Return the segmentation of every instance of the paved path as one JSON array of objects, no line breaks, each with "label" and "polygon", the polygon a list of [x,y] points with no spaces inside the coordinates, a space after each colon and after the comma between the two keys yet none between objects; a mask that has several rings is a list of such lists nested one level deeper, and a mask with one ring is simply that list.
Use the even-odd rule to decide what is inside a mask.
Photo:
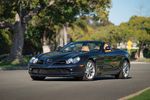
[{"label": "paved path", "polygon": [[146,88],[150,86],[150,64],[132,64],[131,73],[131,75],[129,79],[115,79],[112,77],[100,77],[93,81],[74,81],[73,79],[69,78],[48,78],[44,81],[32,81],[29,76],[27,71],[25,70],[5,71],[0,71],[0,100],[115,100],[140,90]]}]

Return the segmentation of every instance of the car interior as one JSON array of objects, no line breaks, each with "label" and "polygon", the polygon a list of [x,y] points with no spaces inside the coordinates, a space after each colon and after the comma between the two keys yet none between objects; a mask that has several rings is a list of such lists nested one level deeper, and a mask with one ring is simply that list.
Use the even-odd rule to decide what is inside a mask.
[{"label": "car interior", "polygon": [[82,46],[81,51],[87,52],[91,51],[90,50],[88,46]]}]

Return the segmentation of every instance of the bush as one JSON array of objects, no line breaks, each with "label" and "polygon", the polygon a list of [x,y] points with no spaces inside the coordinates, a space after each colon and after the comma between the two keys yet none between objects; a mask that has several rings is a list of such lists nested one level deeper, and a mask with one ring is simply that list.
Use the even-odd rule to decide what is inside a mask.
[{"label": "bush", "polygon": [[145,48],[143,52],[143,56],[146,58],[150,58],[150,49],[146,48]]}]

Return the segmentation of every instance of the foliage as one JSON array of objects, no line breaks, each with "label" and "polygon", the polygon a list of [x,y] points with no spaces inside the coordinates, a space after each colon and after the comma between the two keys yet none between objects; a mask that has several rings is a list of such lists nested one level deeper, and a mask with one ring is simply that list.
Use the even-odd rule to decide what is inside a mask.
[{"label": "foliage", "polygon": [[[29,38],[27,39],[33,44],[37,45],[36,48],[38,47],[42,47],[42,39],[45,31],[46,35],[47,43],[49,45],[55,44],[56,40],[56,34],[57,36],[59,32],[62,28],[64,24],[65,25],[70,26],[68,25],[76,26],[72,24],[78,23],[79,26],[86,26],[81,24],[84,24],[82,23],[83,21],[79,23],[78,19],[80,19],[77,16],[83,17],[91,13],[91,12],[95,12],[99,10],[97,9],[101,9],[102,10],[98,12],[103,12],[105,9],[107,13],[109,11],[105,8],[109,8],[110,6],[110,0],[96,0],[98,1],[92,0],[91,1],[85,0],[69,0],[71,1],[65,0],[56,0],[54,4],[40,11],[36,17],[35,15],[29,23],[27,31],[25,36]],[[77,36],[73,37],[74,39],[78,38],[78,33]],[[74,28],[78,28],[78,29],[80,28],[76,27]],[[82,33],[84,34],[84,30]],[[96,16],[99,18],[101,17]],[[105,17],[107,17],[106,15]],[[38,50],[40,50],[39,48]]]},{"label": "foliage", "polygon": [[[79,15],[83,16],[92,12],[96,13],[98,15],[97,17],[102,19],[102,13],[103,15],[103,19],[105,18],[105,14],[107,18],[108,13],[107,8],[110,8],[111,2],[111,0],[62,0],[1,0],[0,3],[0,27],[1,29],[8,28],[13,36],[11,49],[10,56],[11,59],[18,59],[21,61],[24,42],[24,33],[27,38],[30,38],[32,43],[36,42],[30,37],[34,36],[40,40],[42,39],[38,37],[42,35],[43,34],[48,34],[46,38],[53,38],[51,34],[56,34],[59,29],[64,25],[69,24],[75,21],[78,18],[75,16]],[[31,29],[31,27],[35,29],[39,28],[41,30],[36,32],[37,33],[31,36],[31,34],[35,31]],[[36,41],[37,43],[36,47],[41,43]],[[26,40],[30,41],[30,39]],[[101,15],[98,14],[101,13]],[[36,34],[39,33],[41,34]]]},{"label": "foliage", "polygon": [[11,41],[11,36],[8,30],[1,30],[0,28],[0,49],[1,47],[0,51],[0,55],[3,54],[9,53],[10,49]]},{"label": "foliage", "polygon": [[129,21],[130,22],[122,23],[118,26],[114,26],[113,24],[109,24],[104,26],[98,25],[95,26],[95,24],[90,25],[86,19],[77,19],[79,20],[75,23],[74,23],[73,27],[69,29],[69,32],[73,38],[74,42],[76,40],[101,40],[109,42],[113,45],[116,46],[117,43],[122,43],[120,42],[127,43],[128,40],[132,40],[132,42],[136,42],[137,43],[139,48],[138,53],[138,57],[142,57],[143,53],[142,55],[144,49],[148,48],[148,49],[147,53],[144,53],[144,57],[149,57],[147,55],[149,51],[150,35],[150,17],[133,16]]},{"label": "foliage", "polygon": [[27,67],[26,67],[31,57],[32,56],[24,56],[23,61],[23,62],[21,65],[18,60],[11,61],[7,62],[4,60],[0,60],[0,69],[5,69],[3,70],[7,69],[11,70],[16,69],[27,69]]},{"label": "foliage", "polygon": [[[30,54],[31,50],[33,55],[33,53],[41,52],[42,50],[43,41],[44,33],[46,33],[45,37],[48,41],[48,45],[52,45],[55,44],[56,36],[63,27],[65,25],[69,27],[68,32],[73,41],[84,40],[101,40],[109,42],[114,45],[122,42],[126,43],[128,40],[132,40],[133,42],[137,42],[139,47],[140,52],[147,44],[149,48],[150,38],[150,17],[135,16],[131,17],[129,21],[125,23],[122,23],[118,26],[113,25],[112,23],[108,21],[109,8],[111,7],[111,0],[0,0],[0,43],[1,41],[0,47],[2,51],[1,53],[9,53],[15,42],[16,47],[20,47],[22,48],[21,44],[17,44],[16,42],[12,41],[15,37],[19,40],[14,33],[21,32],[19,29],[22,29],[23,34],[22,41],[25,37],[25,43],[23,41],[22,45],[25,44],[23,49],[24,54]],[[14,28],[18,22],[15,17],[17,13],[20,18],[22,28]],[[26,48],[30,48],[30,51],[26,49]],[[92,21],[92,24],[89,22]],[[24,52],[29,52],[25,53]]]},{"label": "foliage", "polygon": [[132,16],[134,17],[131,17],[130,21],[128,22],[128,26],[131,31],[132,29],[133,34],[136,34],[133,36],[136,36],[136,39],[140,41],[150,41],[150,17],[144,17],[138,16],[140,17],[136,16]]}]

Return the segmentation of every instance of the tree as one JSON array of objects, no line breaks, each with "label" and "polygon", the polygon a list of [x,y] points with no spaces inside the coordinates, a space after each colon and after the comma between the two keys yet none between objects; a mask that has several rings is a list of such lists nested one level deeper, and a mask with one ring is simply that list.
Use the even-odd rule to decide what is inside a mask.
[{"label": "tree", "polygon": [[[96,17],[94,16],[82,16],[82,17],[78,19],[75,23],[72,24],[72,27],[69,28],[69,33],[74,41],[81,40],[99,40],[112,42],[114,45],[117,41],[116,39],[117,37],[116,32],[117,34],[117,30],[118,28],[108,21],[107,20],[107,24],[106,22],[104,26],[104,23],[99,23],[99,21],[94,19]],[[92,22],[91,24],[89,21],[90,19]],[[116,36],[116,38],[114,37]]]},{"label": "tree", "polygon": [[[43,31],[42,37],[44,36],[43,40],[44,40],[42,44],[44,45],[42,46],[50,46],[51,41],[48,36],[56,35],[56,34],[58,35],[54,37],[58,38],[56,39],[57,45],[61,45],[62,46],[67,43],[67,30],[69,25],[73,24],[80,18],[77,18],[78,15],[83,16],[84,16],[91,13],[92,12],[96,12],[96,9],[99,7],[102,9],[106,10],[106,6],[108,8],[110,4],[110,0],[102,1],[104,0],[96,0],[98,1],[90,0],[92,1],[84,0],[59,0],[55,3],[56,4],[51,6],[46,9],[44,9],[38,14],[39,15],[34,17],[31,23],[34,23],[33,27],[34,26],[39,26],[42,31]],[[102,10],[99,12],[104,11]],[[89,6],[92,5],[91,7]],[[95,2],[97,3],[94,3]],[[97,8],[96,7],[97,5]]]},{"label": "tree", "polygon": [[[62,0],[56,4],[58,5],[56,6],[51,6],[52,11],[50,10],[48,10],[48,15],[51,16],[52,22],[53,22],[57,25],[58,25],[60,29],[59,28],[59,33],[61,36],[60,35],[59,40],[62,46],[67,43],[67,29],[69,28],[67,28],[70,24],[74,24],[74,22],[79,18],[75,17],[78,15],[80,17],[87,15],[88,15],[92,12],[95,12],[96,13],[98,18],[101,19],[100,14],[98,17],[98,13],[107,12],[108,12],[107,9],[108,7],[109,9],[111,1],[109,0],[89,0],[91,1],[85,0]],[[106,15],[105,17],[107,17]],[[61,38],[62,37],[64,38]]]},{"label": "tree", "polygon": [[[32,18],[33,16],[37,15],[42,12],[45,13],[42,15],[47,15],[43,17],[45,18],[48,17],[47,19],[51,19],[47,22],[49,23],[51,20],[53,24],[56,25],[63,26],[65,29],[67,25],[66,24],[71,22],[75,20],[76,18],[74,17],[80,14],[88,14],[91,12],[97,12],[97,11],[101,12],[105,10],[106,10],[106,8],[110,7],[110,0],[66,0],[1,0],[0,3],[0,8],[1,6],[0,13],[0,27],[1,29],[8,28],[11,32],[12,30],[13,36],[12,45],[10,53],[10,60],[13,60],[18,59],[20,62],[22,58],[22,51],[24,43],[24,34],[27,28],[28,23]],[[48,27],[49,25],[48,23],[48,25],[45,26]]]},{"label": "tree", "polygon": [[1,15],[0,24],[0,28],[2,29],[7,28],[12,31],[13,35],[12,45],[10,53],[9,60],[13,60],[18,59],[20,63],[21,60],[22,62],[22,50],[24,43],[24,34],[26,30],[26,27],[28,23],[28,21],[30,21],[34,15],[38,14],[40,10],[44,9],[46,6],[50,6],[55,2],[53,1],[46,2],[43,0],[1,0],[0,3],[1,10],[0,11],[0,17]]},{"label": "tree", "polygon": [[135,16],[131,17],[128,23],[128,26],[129,28],[132,32],[136,38],[138,42],[139,48],[138,52],[138,56],[139,58],[143,58],[143,54],[144,46],[148,40],[149,42],[150,40],[150,17]]}]

